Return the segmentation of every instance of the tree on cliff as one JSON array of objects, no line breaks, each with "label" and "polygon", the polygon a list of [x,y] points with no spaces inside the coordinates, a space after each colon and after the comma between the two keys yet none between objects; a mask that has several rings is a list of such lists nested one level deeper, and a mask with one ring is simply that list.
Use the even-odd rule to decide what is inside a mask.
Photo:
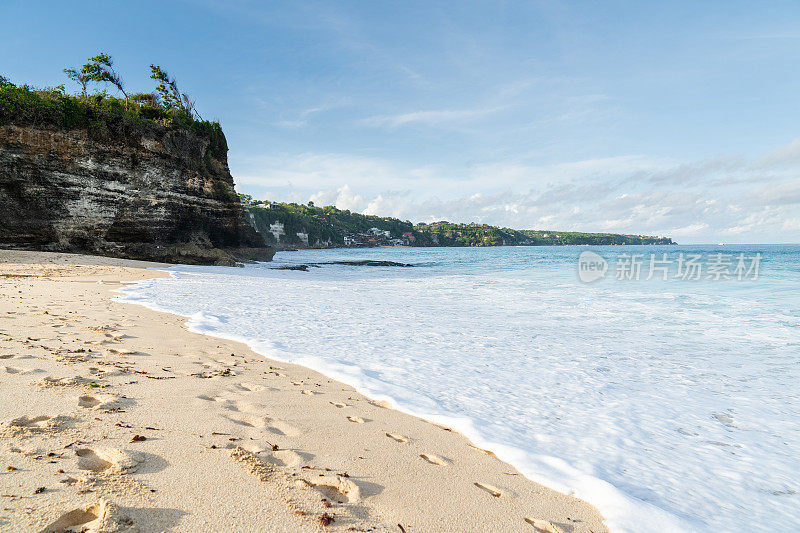
[{"label": "tree on cliff", "polygon": [[128,104],[128,95],[124,88],[124,84],[119,76],[115,71],[113,67],[113,60],[109,54],[101,53],[96,56],[89,58],[89,62],[83,66],[81,72],[86,74],[89,80],[101,83],[111,83],[124,95],[126,103],[126,109]]},{"label": "tree on cliff", "polygon": [[[7,77],[0,75],[0,124],[54,124],[66,129],[85,127],[91,131],[110,130],[123,135],[135,135],[150,124],[168,128],[186,128],[206,136],[209,140],[208,153],[216,157],[223,157],[227,152],[227,143],[218,122],[204,121],[194,107],[194,102],[186,93],[181,93],[175,80],[159,66],[151,65],[152,77],[158,81],[158,90],[151,93],[128,93],[120,75],[115,72],[112,58],[109,54],[101,53],[91,58],[80,68],[65,68],[64,73],[80,87],[80,91],[69,95],[63,86],[38,88],[25,84],[16,87]],[[123,94],[112,94],[103,89],[103,84],[111,84]],[[101,84],[98,91],[94,83]]]},{"label": "tree on cliff", "polygon": [[160,96],[164,107],[168,109],[175,109],[184,111],[191,116],[196,116],[200,118],[195,109],[195,101],[189,97],[186,93],[181,93],[177,85],[175,78],[171,76],[159,66],[151,64],[151,78],[161,83],[156,86],[156,91]]},{"label": "tree on cliff", "polygon": [[87,86],[90,80],[88,73],[85,71],[86,65],[79,71],[73,68],[64,69],[64,73],[66,74],[68,78],[78,83],[81,87],[81,94],[85,96],[87,93]]},{"label": "tree on cliff", "polygon": [[102,53],[90,58],[87,63],[83,65],[79,71],[73,68],[63,69],[68,78],[81,85],[82,95],[86,96],[89,82],[106,83],[111,83],[124,95],[127,109],[129,99],[122,80],[113,67],[113,60],[111,56],[104,53]]}]

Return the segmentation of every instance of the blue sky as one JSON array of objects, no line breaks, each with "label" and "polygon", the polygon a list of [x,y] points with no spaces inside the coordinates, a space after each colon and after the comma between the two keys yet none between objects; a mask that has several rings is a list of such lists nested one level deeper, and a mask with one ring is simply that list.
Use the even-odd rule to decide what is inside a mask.
[{"label": "blue sky", "polygon": [[273,2],[208,0],[160,2],[40,2],[5,0],[0,8],[0,72],[15,81],[47,86],[64,82],[63,67],[78,66],[101,49],[112,54],[130,90],[149,91],[148,64],[162,64],[196,100],[202,116],[221,121],[230,145],[229,162],[239,190],[259,198],[316,203],[417,221],[480,221],[509,227],[667,234],[682,242],[798,242],[800,233],[800,8],[799,2],[504,2],[500,1],[416,2]]}]

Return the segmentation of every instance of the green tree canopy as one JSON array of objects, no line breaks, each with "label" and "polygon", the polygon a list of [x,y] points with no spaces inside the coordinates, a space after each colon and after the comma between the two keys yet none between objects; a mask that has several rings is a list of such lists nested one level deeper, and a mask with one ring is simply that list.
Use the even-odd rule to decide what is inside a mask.
[{"label": "green tree canopy", "polygon": [[124,96],[127,107],[128,95],[125,90],[123,81],[113,68],[113,60],[111,56],[105,53],[101,53],[93,57],[89,58],[89,62],[84,65],[81,70],[81,75],[87,77],[88,81],[92,81],[100,83],[109,83],[116,87]]},{"label": "green tree canopy", "polygon": [[168,109],[174,109],[181,110],[190,115],[196,115],[195,104],[194,100],[187,94],[180,91],[177,85],[176,79],[168,74],[168,73],[158,65],[150,64],[151,78],[159,82],[156,88],[156,92],[160,96],[163,106]]}]

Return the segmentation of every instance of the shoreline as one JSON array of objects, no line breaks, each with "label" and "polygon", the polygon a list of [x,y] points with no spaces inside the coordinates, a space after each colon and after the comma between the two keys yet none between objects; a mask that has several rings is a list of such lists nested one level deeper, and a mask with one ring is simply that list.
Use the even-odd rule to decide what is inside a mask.
[{"label": "shoreline", "polygon": [[[186,314],[137,298],[135,288],[124,287],[115,291],[119,296],[118,301],[135,304],[160,313],[166,313],[186,319],[185,327],[193,333],[240,343],[268,360],[297,365],[314,371],[351,387],[369,400],[376,401],[407,415],[454,430],[468,440],[468,445],[489,454],[512,467],[531,482],[562,494],[577,498],[595,507],[603,517],[604,525],[614,531],[661,531],[678,532],[693,529],[693,525],[664,509],[622,491],[606,480],[577,470],[558,455],[537,456],[524,448],[493,440],[475,424],[476,420],[467,415],[427,410],[380,389],[380,382],[376,383],[364,374],[361,366],[341,362],[333,363],[320,357],[304,355],[297,358],[282,358],[279,351],[259,345],[259,338],[228,334],[220,329],[215,316],[206,317],[203,313]],[[657,530],[642,525],[652,521],[659,524]],[[170,277],[185,271],[168,270]]]},{"label": "shoreline", "polygon": [[[290,363],[277,363],[237,342],[193,331],[185,318],[117,300],[123,281],[147,279],[167,273],[142,268],[169,266],[94,257],[3,251],[0,260],[4,282],[17,288],[21,307],[52,308],[45,324],[34,324],[46,313],[2,315],[2,329],[9,340],[2,343],[2,365],[16,365],[2,374],[2,383],[28,385],[13,388],[45,414],[27,411],[27,402],[4,402],[0,412],[3,424],[2,461],[33,462],[22,446],[36,444],[34,453],[43,452],[41,437],[80,440],[84,456],[94,455],[110,466],[100,471],[79,467],[82,459],[63,452],[56,462],[73,483],[3,503],[9,509],[0,513],[0,526],[44,527],[66,512],[110,498],[108,517],[126,517],[141,530],[248,529],[254,524],[276,531],[368,529],[394,531],[448,530],[569,531],[606,531],[598,511],[585,502],[538,485],[454,431],[385,406],[316,371]],[[0,474],[3,481],[17,480],[27,487],[54,480],[33,467]],[[103,385],[55,386],[35,390],[44,379],[72,380],[77,369],[80,375],[95,375]],[[32,339],[56,328],[57,335],[47,343],[86,344],[87,349],[40,350]],[[142,466],[127,470],[111,459],[131,450],[148,450]],[[79,320],[57,313],[56,302],[70,306],[91,304]],[[92,321],[98,329],[111,320],[117,323],[100,335],[66,331]],[[163,516],[154,529],[152,506],[181,511],[172,522]],[[32,345],[27,357],[5,355],[9,348]],[[51,418],[26,425],[8,424],[21,416]],[[178,463],[199,475],[189,478],[205,490],[184,486],[188,480]],[[39,509],[29,514],[17,512],[35,498]],[[201,458],[217,468],[195,472]],[[128,442],[137,426],[145,441]],[[180,496],[158,487],[181,487]],[[136,491],[133,482],[156,492]],[[100,409],[115,402],[125,408]],[[19,322],[28,322],[24,332],[17,331]],[[335,521],[324,525],[326,512]],[[116,416],[125,419],[108,428]],[[163,463],[160,470],[147,463]],[[46,263],[57,259],[56,269]],[[99,415],[87,421],[86,413]]]}]

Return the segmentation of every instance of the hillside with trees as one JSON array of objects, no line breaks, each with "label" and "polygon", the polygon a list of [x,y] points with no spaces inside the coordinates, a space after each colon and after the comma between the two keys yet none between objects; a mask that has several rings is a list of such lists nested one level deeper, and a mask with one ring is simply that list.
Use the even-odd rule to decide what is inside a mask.
[{"label": "hillside with trees", "polygon": [[443,221],[431,223],[414,223],[390,217],[382,217],[341,210],[334,206],[316,207],[311,201],[307,204],[267,202],[255,201],[248,195],[240,195],[249,216],[250,222],[268,243],[283,249],[313,247],[325,248],[338,247],[401,246],[471,246],[475,247],[492,246],[596,245],[641,245],[674,244],[670,238],[653,236],[535,230],[518,230],[475,223],[462,224]]}]

